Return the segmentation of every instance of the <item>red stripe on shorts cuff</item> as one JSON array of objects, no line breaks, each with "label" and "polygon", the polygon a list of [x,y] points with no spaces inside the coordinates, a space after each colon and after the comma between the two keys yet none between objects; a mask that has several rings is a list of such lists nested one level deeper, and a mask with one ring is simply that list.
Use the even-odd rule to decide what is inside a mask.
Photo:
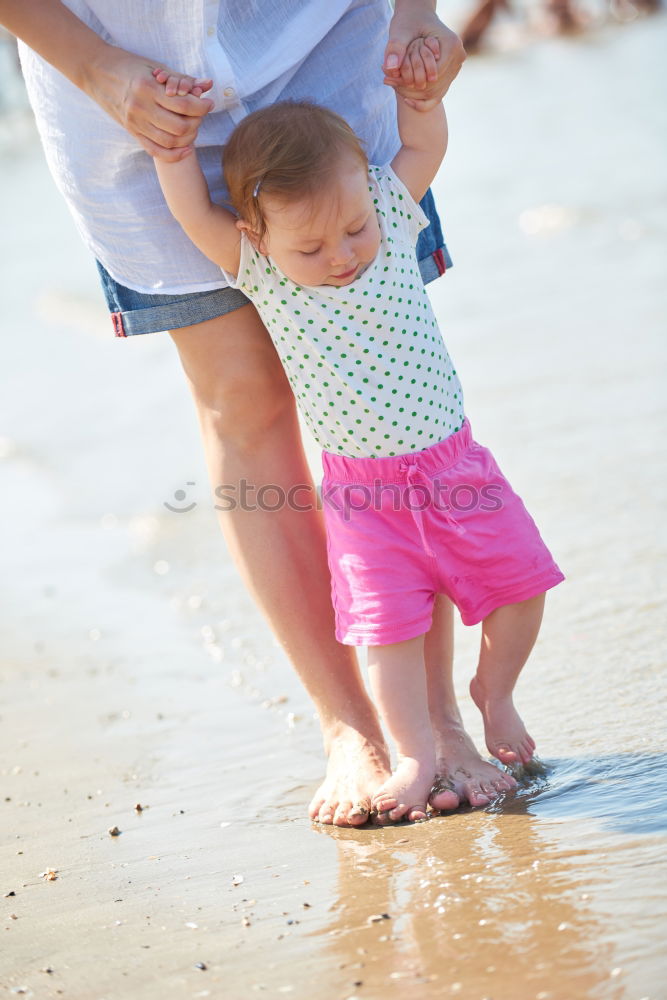
[{"label": "red stripe on shorts cuff", "polygon": [[110,315],[114,331],[115,337],[126,337],[127,335],[124,328],[122,312],[112,312]]}]

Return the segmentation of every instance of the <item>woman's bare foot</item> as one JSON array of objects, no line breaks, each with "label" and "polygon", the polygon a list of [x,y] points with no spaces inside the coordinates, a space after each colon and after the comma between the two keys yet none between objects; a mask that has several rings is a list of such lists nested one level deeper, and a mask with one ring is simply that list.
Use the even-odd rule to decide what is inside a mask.
[{"label": "woman's bare foot", "polygon": [[388,751],[381,736],[373,740],[363,737],[356,729],[347,729],[329,740],[329,751],[326,777],[311,801],[308,812],[312,821],[340,826],[360,826],[368,820],[371,808],[371,800],[378,787],[390,777],[391,772]]},{"label": "woman's bare foot", "polygon": [[435,764],[433,755],[427,752],[423,757],[399,756],[399,762],[391,777],[383,783],[372,798],[373,809],[377,810],[379,823],[385,818],[394,823],[404,818],[411,821],[427,819],[427,800],[432,787]]},{"label": "woman's bare foot", "polygon": [[439,726],[436,730],[436,778],[429,800],[430,806],[441,811],[451,810],[466,802],[475,807],[488,805],[495,797],[516,787],[516,781],[512,776],[500,770],[493,764],[482,759],[468,734],[458,720],[452,720],[446,725]]},{"label": "woman's bare foot", "polygon": [[514,706],[511,696],[491,697],[482,684],[478,676],[474,676],[470,684],[470,693],[475,703],[483,716],[486,744],[490,753],[504,764],[522,763],[527,764],[531,759],[536,747],[534,740],[530,736]]}]

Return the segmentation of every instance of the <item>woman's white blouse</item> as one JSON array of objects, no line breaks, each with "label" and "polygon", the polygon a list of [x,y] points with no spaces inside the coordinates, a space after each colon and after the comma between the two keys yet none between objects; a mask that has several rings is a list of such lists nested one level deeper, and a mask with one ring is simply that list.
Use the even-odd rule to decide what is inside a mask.
[{"label": "woman's white blouse", "polygon": [[[147,57],[152,63],[216,81],[210,95],[216,104],[201,125],[197,142],[201,162],[215,201],[226,199],[220,164],[221,147],[236,123],[252,111],[281,99],[314,99],[343,115],[366,143],[371,161],[388,162],[398,147],[394,94],[382,84],[381,67],[391,11],[386,0],[173,0],[63,0],[72,11],[107,42]],[[152,162],[136,140],[81,91],[25,45],[20,45],[21,63],[50,169],[86,244],[117,282],[139,291],[158,294],[195,292],[226,286],[219,269],[191,243],[167,209]]]}]

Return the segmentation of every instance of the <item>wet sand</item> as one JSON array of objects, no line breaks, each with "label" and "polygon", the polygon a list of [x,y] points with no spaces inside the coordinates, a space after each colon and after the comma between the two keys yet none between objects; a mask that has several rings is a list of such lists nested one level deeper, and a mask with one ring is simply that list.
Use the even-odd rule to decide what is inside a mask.
[{"label": "wet sand", "polygon": [[[664,16],[568,42],[557,39],[469,62],[449,101],[452,146],[436,186],[456,267],[432,292],[478,438],[491,446],[532,512],[569,580],[550,595],[543,633],[518,688],[518,700],[548,771],[488,810],[463,810],[419,825],[345,832],[312,826],[305,808],[322,774],[322,754],[312,708],[236,577],[216,530],[194,416],[172,345],[165,336],[114,342],[87,258],[31,138],[2,145],[0,207],[6,239],[3,253],[0,466],[2,809],[0,995],[106,1000],[264,995],[321,998],[405,997],[510,1000],[661,1000],[664,995],[667,816],[664,654],[664,465],[665,163],[664,60],[667,20]],[[466,722],[481,746],[480,722],[465,693],[479,634],[458,628],[456,674]]]}]

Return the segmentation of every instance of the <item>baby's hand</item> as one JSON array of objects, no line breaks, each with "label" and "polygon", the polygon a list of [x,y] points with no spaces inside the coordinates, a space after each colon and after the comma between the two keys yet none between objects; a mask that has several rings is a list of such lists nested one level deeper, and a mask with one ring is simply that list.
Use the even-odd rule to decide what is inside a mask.
[{"label": "baby's hand", "polygon": [[[438,76],[437,61],[440,56],[440,47],[438,39],[434,36],[421,36],[414,39],[407,47],[403,61],[399,69],[400,77],[385,77],[383,82],[397,90],[408,88],[414,91],[425,90],[429,84],[437,80]],[[437,106],[441,101],[434,99],[424,100],[416,98],[401,97],[403,101],[413,109],[421,111],[428,111]]]},{"label": "baby's hand", "polygon": [[212,87],[212,79],[195,79],[188,75],[171,73],[161,68],[154,68],[152,74],[157,82],[165,85],[165,92],[168,97],[191,95],[196,97],[200,97]]}]

